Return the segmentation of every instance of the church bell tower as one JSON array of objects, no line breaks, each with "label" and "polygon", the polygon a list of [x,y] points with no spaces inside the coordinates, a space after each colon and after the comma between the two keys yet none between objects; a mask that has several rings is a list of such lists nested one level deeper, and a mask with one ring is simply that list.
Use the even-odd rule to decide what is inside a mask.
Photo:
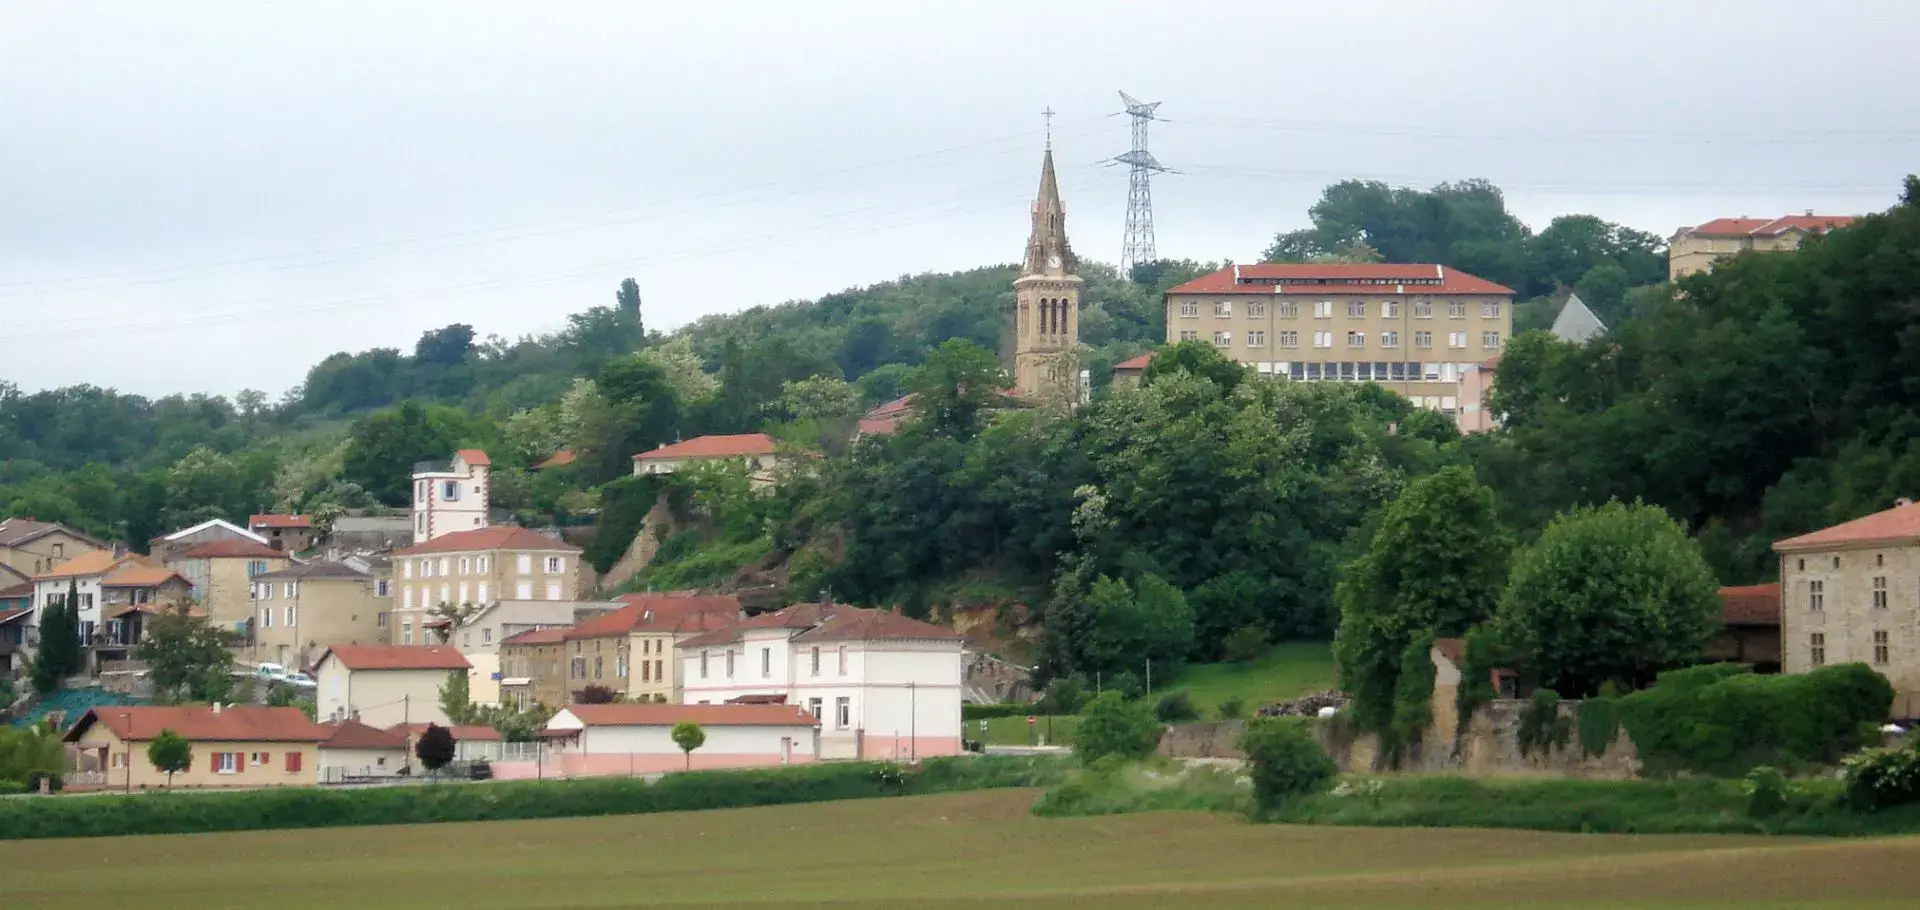
[{"label": "church bell tower", "polygon": [[1076,357],[1071,356],[1078,346],[1080,292],[1084,282],[1077,274],[1077,260],[1066,238],[1064,206],[1061,202],[1049,138],[1044,154],[1039,190],[1031,209],[1031,230],[1020,275],[1013,283],[1016,299],[1014,359],[1016,386],[1020,395],[1032,401],[1060,396],[1071,404],[1079,403],[1080,383]]}]

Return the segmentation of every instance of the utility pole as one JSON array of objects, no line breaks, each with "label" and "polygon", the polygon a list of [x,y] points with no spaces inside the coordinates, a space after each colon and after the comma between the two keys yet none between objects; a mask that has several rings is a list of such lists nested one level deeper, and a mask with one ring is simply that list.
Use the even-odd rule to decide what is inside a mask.
[{"label": "utility pole", "polygon": [[1154,113],[1161,102],[1143,103],[1122,91],[1120,95],[1125,107],[1125,112],[1131,119],[1131,147],[1128,152],[1109,160],[1109,164],[1124,164],[1129,166],[1129,187],[1123,246],[1120,262],[1122,277],[1130,279],[1133,267],[1157,259],[1151,199],[1150,178],[1153,173],[1179,173],[1160,164],[1148,150],[1148,124],[1159,117]]},{"label": "utility pole", "polygon": [[[402,740],[407,744],[403,758],[403,767],[407,775],[411,777],[411,760],[413,753],[413,738],[410,732]],[[410,694],[403,695],[403,731],[410,725]]]},{"label": "utility pole", "polygon": [[917,682],[910,681],[906,684],[910,694],[910,737],[909,741],[911,760],[917,761]]},{"label": "utility pole", "polygon": [[1152,693],[1152,679],[1151,658],[1145,659],[1145,690],[1146,696],[1150,697]]}]

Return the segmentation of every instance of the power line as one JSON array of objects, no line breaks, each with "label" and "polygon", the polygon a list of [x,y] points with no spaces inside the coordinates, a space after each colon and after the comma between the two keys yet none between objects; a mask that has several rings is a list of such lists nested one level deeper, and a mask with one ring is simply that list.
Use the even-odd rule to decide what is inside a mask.
[{"label": "power line", "polygon": [[[1757,183],[1717,184],[1693,181],[1639,182],[1544,181],[1489,178],[1491,183],[1504,190],[1522,190],[1591,193],[1601,195],[1687,196],[1696,195],[1737,194],[1749,195],[1770,193],[1791,194],[1814,192],[1885,193],[1889,191],[1888,183],[1855,184],[1823,183],[1761,184]],[[1229,179],[1256,179],[1293,178],[1304,181],[1343,180],[1370,180],[1406,185],[1429,185],[1459,181],[1460,177],[1365,171],[1361,169],[1330,170],[1199,165],[1188,168],[1188,173],[1196,176]]]},{"label": "power line", "polygon": [[1157,172],[1168,173],[1173,172],[1159,163],[1148,149],[1148,128],[1161,102],[1141,102],[1121,90],[1120,96],[1131,122],[1131,148],[1127,153],[1113,158],[1110,163],[1129,165],[1129,187],[1120,270],[1122,275],[1130,275],[1134,266],[1157,259],[1150,187],[1151,176]]},{"label": "power line", "polygon": [[[413,237],[194,264],[0,283],[0,298],[55,285],[86,283],[134,286],[192,280],[203,276],[177,274],[207,270],[227,270],[235,266],[261,266],[226,273],[251,274],[373,260],[395,255],[443,251],[586,231],[690,212],[715,210],[801,195],[850,182],[847,178],[868,179],[917,173],[947,164],[889,170],[881,168],[997,145],[1007,146],[996,154],[1019,152],[1032,137],[1029,131],[823,172],[794,185],[792,180],[774,180],[676,199],[634,204],[583,216],[501,225]],[[277,263],[281,260],[415,246],[437,240],[476,238],[467,242],[306,262]],[[1087,134],[1103,117],[1088,117],[1074,122],[1080,127],[1075,134]],[[783,192],[744,196],[730,201],[708,202],[730,196],[786,186]],[[480,235],[539,227],[560,224],[549,229],[489,238]],[[591,223],[577,223],[583,219],[600,219]],[[140,281],[121,281],[127,278],[146,278]],[[650,211],[665,207],[676,207],[667,211]],[[614,216],[643,213],[624,218]]]},{"label": "power line", "polygon": [[1182,118],[1181,123],[1331,135],[1352,135],[1453,140],[1609,143],[1737,144],[1744,145],[1783,144],[1830,144],[1836,141],[1879,142],[1920,142],[1920,129],[1799,129],[1762,133],[1690,133],[1644,130],[1590,130],[1554,132],[1482,131],[1431,128],[1408,124],[1350,123],[1204,115]]}]

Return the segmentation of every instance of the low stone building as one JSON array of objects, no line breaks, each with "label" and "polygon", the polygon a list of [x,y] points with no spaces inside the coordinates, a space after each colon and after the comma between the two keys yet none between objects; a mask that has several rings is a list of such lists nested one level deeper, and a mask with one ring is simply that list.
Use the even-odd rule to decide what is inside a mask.
[{"label": "low stone building", "polygon": [[501,664],[500,703],[523,710],[535,704],[557,707],[565,705],[571,701],[567,683],[566,639],[568,627],[521,632],[503,641],[499,660]]},{"label": "low stone building", "polygon": [[1722,587],[1719,592],[1722,609],[1722,627],[1709,642],[1705,656],[1709,662],[1732,662],[1746,665],[1761,673],[1777,673],[1781,665],[1781,589],[1778,583]]},{"label": "low stone building", "polygon": [[1887,677],[1896,691],[1892,714],[1897,719],[1920,719],[1920,567],[1920,505],[1903,498],[1892,508],[1811,533],[1775,542],[1773,548],[1780,558],[1782,673],[1802,673],[1830,664],[1861,661]]}]

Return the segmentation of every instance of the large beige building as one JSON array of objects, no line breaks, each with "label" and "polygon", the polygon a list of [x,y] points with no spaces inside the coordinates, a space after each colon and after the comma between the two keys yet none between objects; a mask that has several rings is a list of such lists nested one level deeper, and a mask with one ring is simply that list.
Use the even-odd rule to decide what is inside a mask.
[{"label": "large beige building", "polygon": [[1812,533],[1776,542],[1774,548],[1781,561],[1781,671],[1798,674],[1828,664],[1862,662],[1886,676],[1895,687],[1894,717],[1904,719],[1920,718],[1920,588],[1920,505],[1904,499],[1893,508]]},{"label": "large beige building", "polygon": [[1816,215],[1811,209],[1802,214],[1772,218],[1719,218],[1698,226],[1679,230],[1669,239],[1669,271],[1671,280],[1711,270],[1717,261],[1747,251],[1776,252],[1797,249],[1808,236],[1848,225],[1854,220],[1853,216]]},{"label": "large beige building", "polygon": [[0,518],[0,565],[13,571],[9,577],[16,582],[52,570],[66,561],[87,553],[109,549],[103,542],[55,523],[40,522],[30,518]]},{"label": "large beige building", "polygon": [[253,660],[273,662],[292,669],[308,669],[326,648],[337,645],[382,644],[381,614],[386,608],[385,600],[377,596],[373,577],[338,562],[314,562],[262,574],[253,578],[255,609]]},{"label": "large beige building", "polygon": [[1375,382],[1422,405],[1457,417],[1478,412],[1480,401],[1466,401],[1461,378],[1501,352],[1512,333],[1512,289],[1445,266],[1417,264],[1260,264],[1228,267],[1172,288],[1165,295],[1167,342],[1198,341],[1212,344],[1230,359],[1249,365],[1264,377],[1302,381]]},{"label": "large beige building", "polygon": [[731,595],[674,594],[629,595],[620,599],[626,604],[618,610],[580,623],[565,635],[568,673],[565,689],[570,695],[590,685],[604,686],[635,700],[679,701],[680,690],[677,643],[699,634],[732,627],[742,619],[741,602]]},{"label": "large beige building", "polygon": [[438,536],[429,542],[394,550],[394,585],[398,589],[387,629],[391,642],[401,645],[423,644],[439,640],[428,636],[428,628],[450,628],[448,618],[436,612],[437,608],[479,607],[501,600],[576,601],[587,584],[578,547],[518,526],[496,526]]},{"label": "large beige building", "polygon": [[192,586],[192,595],[212,623],[220,627],[244,635],[249,631],[249,620],[253,618],[254,577],[284,569],[293,564],[288,554],[267,544],[245,539],[220,539],[171,550],[165,558],[165,565],[187,579]]}]

